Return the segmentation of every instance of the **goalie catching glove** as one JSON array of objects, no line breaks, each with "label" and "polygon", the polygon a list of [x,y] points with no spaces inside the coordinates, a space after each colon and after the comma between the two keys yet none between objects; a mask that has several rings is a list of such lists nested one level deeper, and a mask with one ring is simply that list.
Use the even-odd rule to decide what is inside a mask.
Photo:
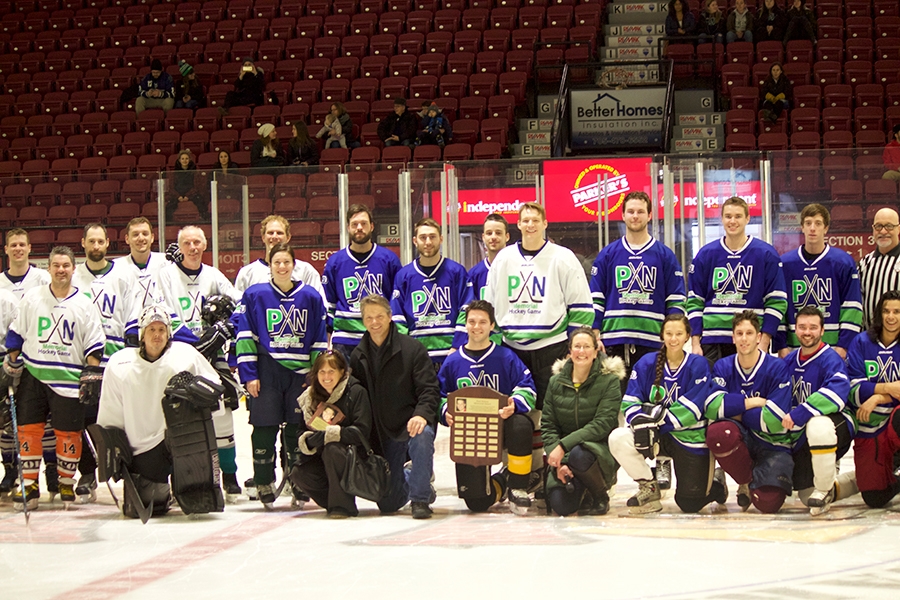
[{"label": "goalie catching glove", "polygon": [[171,378],[167,384],[165,391],[166,396],[186,401],[199,408],[207,408],[215,410],[224,391],[223,386],[201,376],[196,376],[186,371],[182,371]]},{"label": "goalie catching glove", "polygon": [[79,399],[82,404],[89,405],[96,405],[99,403],[104,367],[87,365],[83,369],[80,378]]},{"label": "goalie catching glove", "polygon": [[655,458],[659,434],[659,427],[665,415],[665,406],[658,404],[649,405],[645,404],[642,412],[633,417],[629,425],[633,432],[635,448],[647,459],[651,459]]}]

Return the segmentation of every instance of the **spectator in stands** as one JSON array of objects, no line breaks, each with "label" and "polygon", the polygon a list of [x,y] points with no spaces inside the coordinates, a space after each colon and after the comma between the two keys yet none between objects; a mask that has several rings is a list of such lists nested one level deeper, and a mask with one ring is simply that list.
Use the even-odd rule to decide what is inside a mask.
[{"label": "spectator in stands", "polygon": [[815,15],[806,5],[806,0],[793,0],[792,5],[787,9],[786,14],[787,24],[783,42],[786,45],[788,41],[809,39],[815,45],[817,38],[817,23]]},{"label": "spectator in stands", "polygon": [[433,102],[434,101],[428,100],[423,100],[420,107],[420,111],[415,114],[418,116],[420,127],[422,122],[427,116],[428,110]]},{"label": "spectator in stands", "polygon": [[665,24],[666,32],[666,37],[685,37],[695,35],[696,22],[695,18],[688,5],[686,0],[671,0],[668,7],[668,13]]},{"label": "spectator in stands", "polygon": [[888,170],[883,174],[882,178],[896,181],[900,181],[900,124],[896,124],[892,130],[892,139],[886,146],[883,153],[883,161],[885,166]]},{"label": "spectator in stands", "polygon": [[347,141],[341,123],[333,113],[325,116],[323,125],[317,133],[315,137],[320,138],[325,137],[328,147],[336,147],[347,148]]},{"label": "spectator in stands", "polygon": [[301,121],[297,121],[292,126],[293,137],[288,144],[288,164],[293,165],[304,166],[317,165],[319,161],[318,143],[310,136],[305,122]]},{"label": "spectator in stands", "polygon": [[437,145],[443,148],[451,139],[452,133],[449,121],[438,106],[433,103],[429,108],[426,116],[422,123],[422,128],[418,133],[416,145]]},{"label": "spectator in stands", "polygon": [[175,95],[176,100],[175,105],[176,108],[189,108],[193,109],[206,107],[206,99],[203,87],[196,78],[196,75],[192,66],[182,59],[179,64],[179,69],[182,77],[181,81],[177,84]]},{"label": "spectator in stands", "polygon": [[140,84],[140,93],[135,103],[135,111],[138,116],[147,108],[161,108],[166,112],[174,107],[175,102],[173,78],[164,71],[160,59],[155,59],[151,62],[150,73],[144,77]]},{"label": "spectator in stands", "polygon": [[[357,140],[353,131],[353,124],[350,116],[341,102],[334,102],[331,107],[331,113],[339,122],[343,133],[346,137],[346,147],[351,148],[357,148],[361,145]],[[332,148],[340,147],[340,142],[334,141],[328,145]]]},{"label": "spectator in stands", "polygon": [[258,128],[259,139],[255,140],[251,148],[250,155],[250,164],[251,168],[267,168],[284,166],[285,162],[284,153],[281,142],[278,138],[276,129],[274,125],[270,123],[265,123]]},{"label": "spectator in stands", "polygon": [[754,41],[758,42],[763,41],[783,41],[785,29],[787,24],[786,15],[784,9],[776,4],[775,0],[764,0],[764,3],[760,9],[755,20],[756,29],[754,35]]},{"label": "spectator in stands", "polygon": [[781,64],[776,62],[771,66],[769,75],[763,83],[761,91],[762,107],[763,117],[772,123],[776,122],[783,110],[789,106],[791,95],[791,84],[787,77],[783,74],[783,70]]},{"label": "spectator in stands", "polygon": [[222,172],[224,175],[228,175],[232,171],[240,168],[239,165],[232,160],[229,152],[225,150],[221,150],[218,154],[218,161],[214,168],[214,170]]},{"label": "spectator in stands", "polygon": [[705,9],[701,12],[697,29],[697,33],[700,38],[700,43],[705,43],[711,41],[718,43],[723,43],[726,31],[726,17],[719,8],[717,0],[706,0]]},{"label": "spectator in stands", "polygon": [[745,0],[735,0],[735,7],[728,16],[726,27],[727,31],[726,36],[726,42],[730,44],[735,41],[740,41],[753,42],[754,16],[747,8]]},{"label": "spectator in stands", "polygon": [[417,117],[407,110],[406,100],[398,97],[394,102],[394,112],[379,123],[378,130],[378,136],[383,141],[385,146],[401,145],[410,146],[414,144],[419,125]]},{"label": "spectator in stands", "polygon": [[224,102],[224,110],[237,106],[258,106],[264,104],[265,75],[263,69],[256,67],[251,58],[245,58],[233,91],[227,93]]},{"label": "spectator in stands", "polygon": [[192,202],[197,208],[203,220],[209,219],[208,203],[201,175],[197,170],[190,151],[185,149],[179,152],[174,169],[171,175],[171,190],[166,200],[165,212],[167,222],[171,222],[178,205],[184,202]]}]

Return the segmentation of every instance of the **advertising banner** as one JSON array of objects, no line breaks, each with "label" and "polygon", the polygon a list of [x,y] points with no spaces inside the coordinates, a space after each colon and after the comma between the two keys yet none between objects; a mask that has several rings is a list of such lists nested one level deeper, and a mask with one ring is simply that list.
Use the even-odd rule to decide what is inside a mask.
[{"label": "advertising banner", "polygon": [[[458,195],[460,204],[459,221],[459,226],[479,226],[483,224],[485,217],[492,213],[499,213],[511,224],[517,223],[519,206],[524,203],[535,202],[535,187],[511,187],[480,189],[459,190]],[[431,195],[431,213],[437,221],[441,223],[441,202],[440,191],[433,191]]]},{"label": "advertising banner", "polygon": [[627,146],[657,146],[661,144],[665,111],[666,87],[645,87],[617,90],[571,90],[570,98],[571,145],[573,149],[596,148],[617,148]]}]

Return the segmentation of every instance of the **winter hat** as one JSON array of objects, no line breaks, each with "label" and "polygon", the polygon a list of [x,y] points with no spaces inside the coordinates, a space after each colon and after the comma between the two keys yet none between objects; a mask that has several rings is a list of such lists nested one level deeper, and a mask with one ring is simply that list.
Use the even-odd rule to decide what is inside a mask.
[{"label": "winter hat", "polygon": [[267,123],[260,126],[258,130],[259,136],[263,138],[268,137],[275,129],[275,125]]},{"label": "winter hat", "polygon": [[161,61],[158,59],[154,59],[151,63],[150,67],[151,71],[162,71],[163,69]]},{"label": "winter hat", "polygon": [[193,67],[184,60],[179,61],[179,69],[183,78],[194,72]]}]

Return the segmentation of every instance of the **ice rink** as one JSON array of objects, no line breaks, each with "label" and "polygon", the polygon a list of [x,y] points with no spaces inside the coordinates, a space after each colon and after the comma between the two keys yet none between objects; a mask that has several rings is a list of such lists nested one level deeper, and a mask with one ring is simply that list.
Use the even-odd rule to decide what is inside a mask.
[{"label": "ice rink", "polygon": [[[829,513],[812,519],[793,496],[777,517],[741,512],[734,499],[735,484],[729,482],[730,497],[726,509],[688,516],[679,513],[669,493],[663,514],[643,518],[629,517],[624,503],[637,487],[623,473],[606,517],[551,517],[534,507],[526,517],[512,515],[504,502],[487,514],[471,515],[456,496],[453,466],[447,457],[447,429],[441,428],[435,459],[438,498],[432,520],[412,521],[408,507],[394,516],[380,516],[372,503],[360,501],[361,517],[334,522],[312,503],[303,511],[291,511],[289,497],[280,498],[271,512],[244,496],[220,514],[186,518],[176,506],[168,515],[145,524],[120,516],[108,491],[101,485],[98,503],[64,510],[58,499],[50,504],[45,493],[28,526],[7,500],[0,504],[0,599],[206,598],[548,598],[806,598],[817,600],[838,598],[895,599],[900,593],[900,500],[883,510],[867,510],[859,495],[836,504]],[[250,429],[243,409],[235,413],[240,481],[251,476]],[[852,469],[852,461],[844,458],[842,468]],[[121,499],[120,483],[113,487]]]}]

